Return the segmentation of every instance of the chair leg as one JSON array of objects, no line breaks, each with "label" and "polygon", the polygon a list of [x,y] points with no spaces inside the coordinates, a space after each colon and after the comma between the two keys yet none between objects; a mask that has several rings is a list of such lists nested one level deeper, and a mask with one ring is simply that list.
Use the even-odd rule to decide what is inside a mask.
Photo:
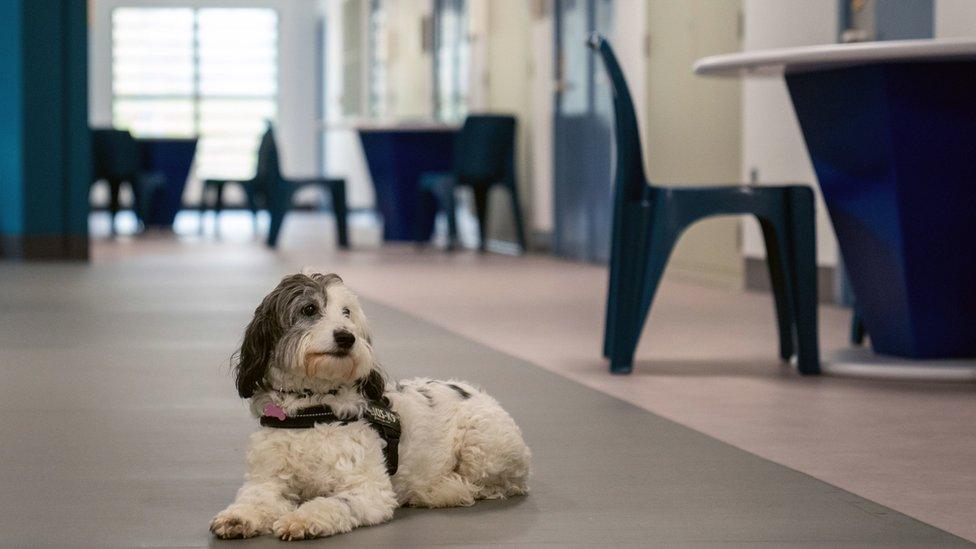
[{"label": "chair leg", "polygon": [[[622,208],[614,216],[614,225],[609,268],[608,295],[605,316],[603,354],[604,358],[611,358],[616,339],[616,328],[620,314],[618,307],[621,302],[640,302],[640,270],[645,264],[647,241],[647,225],[650,213],[645,205],[629,203],[618,207]],[[642,254],[639,258],[634,254]]]},{"label": "chair leg", "polygon": [[790,242],[791,240],[789,263],[792,267],[790,271],[797,336],[797,357],[798,369],[801,374],[819,374],[821,370],[819,355],[818,320],[818,295],[816,269],[816,240],[814,214],[814,198],[811,189],[798,189],[789,193]]},{"label": "chair leg", "polygon": [[476,213],[479,227],[479,251],[486,252],[487,235],[487,213],[489,184],[477,184],[472,186],[474,197]]},{"label": "chair leg", "polygon": [[457,207],[453,189],[450,192],[444,201],[445,207],[445,213],[448,227],[447,244],[447,251],[455,251],[459,246],[459,242],[457,222]]},{"label": "chair leg", "polygon": [[198,226],[198,232],[201,237],[204,233],[204,220],[209,201],[208,198],[210,190],[208,185],[205,182],[202,190],[199,209]]},{"label": "chair leg", "polygon": [[257,194],[253,187],[249,184],[244,184],[243,187],[248,208],[252,214],[252,229],[255,236],[259,235],[259,215],[260,207]]},{"label": "chair leg", "polygon": [[523,254],[528,251],[526,237],[519,196],[516,184],[512,183],[508,185],[511,197],[512,211],[514,219],[518,243]]},{"label": "chair leg", "polygon": [[122,181],[116,179],[108,180],[109,188],[109,204],[110,226],[110,234],[115,235],[116,233],[116,225],[115,223],[117,214],[120,209],[119,195]]},{"label": "chair leg", "polygon": [[644,245],[637,248],[627,247],[634,251],[621,258],[618,272],[617,285],[612,286],[608,293],[607,312],[607,324],[605,330],[605,354],[610,360],[610,372],[616,374],[626,374],[632,371],[634,354],[643,322],[640,316],[640,300],[641,290],[645,282],[642,273],[647,260],[647,251]]},{"label": "chair leg", "polygon": [[853,313],[851,322],[850,341],[852,345],[859,346],[863,345],[866,333],[866,332],[863,322],[855,306]]},{"label": "chair leg", "polygon": [[253,234],[256,235],[259,233],[259,210],[257,206],[253,201],[254,200],[249,199],[249,208],[252,214],[252,226]]},{"label": "chair leg", "polygon": [[145,224],[145,220],[143,216],[145,205],[142,194],[143,192],[139,185],[134,182],[129,182],[129,186],[132,197],[132,209],[136,219],[137,229],[140,223]]},{"label": "chair leg", "polygon": [[454,251],[458,246],[457,211],[456,193],[455,184],[453,180],[447,179],[438,183],[435,193],[440,206],[443,210],[447,221],[447,240],[446,251]]},{"label": "chair leg", "polygon": [[291,195],[283,191],[273,192],[267,193],[267,204],[270,217],[270,224],[269,231],[266,243],[268,247],[275,248],[284,219],[290,207]]},{"label": "chair leg", "polygon": [[639,303],[632,301],[620,301],[615,309],[616,325],[612,335],[612,341],[610,353],[610,372],[614,374],[628,374],[632,372],[634,356],[640,333],[643,327],[643,320],[639,315]]},{"label": "chair leg", "polygon": [[[654,297],[678,233],[662,223],[656,223],[648,229],[648,207],[636,204],[628,207],[624,215],[632,219],[625,219],[623,227],[634,228],[623,233],[633,235],[621,244],[621,257],[616,295],[609,295],[608,304],[613,303],[613,329],[609,330],[610,346],[610,369],[612,373],[623,374],[632,372],[634,354]],[[655,218],[660,221],[661,216]]]},{"label": "chair leg", "polygon": [[433,189],[421,187],[417,194],[417,200],[415,216],[414,239],[416,246],[421,247],[428,243],[433,236],[433,226],[436,226],[436,216],[438,208],[438,201]]},{"label": "chair leg", "polygon": [[616,301],[614,297],[620,292],[622,273],[623,249],[634,249],[634,245],[624,248],[623,240],[632,239],[636,232],[628,227],[624,227],[618,230],[616,226],[618,223],[622,224],[623,214],[617,213],[614,217],[614,230],[611,245],[611,255],[608,268],[609,273],[608,288],[608,297],[605,315],[604,337],[603,344],[603,354],[604,358],[610,358],[613,345],[613,337],[616,319]]},{"label": "chair leg", "polygon": [[348,215],[348,210],[346,200],[345,180],[336,180],[329,185],[332,197],[332,206],[336,221],[337,235],[337,242],[339,247],[343,249],[349,249],[347,213]]},{"label": "chair leg", "polygon": [[270,216],[270,225],[266,243],[268,247],[275,248],[277,243],[279,234],[286,212],[287,211],[269,210]]},{"label": "chair leg", "polygon": [[781,360],[788,361],[794,354],[794,324],[790,301],[790,288],[787,279],[788,267],[784,264],[788,256],[788,246],[785,239],[789,232],[788,228],[780,224],[774,224],[770,221],[761,219],[760,224],[763,234],[767,256],[767,264],[773,293],[779,336],[779,352]]},{"label": "chair leg", "polygon": [[215,236],[219,236],[220,232],[220,218],[223,207],[223,201],[224,183],[219,183],[214,186],[215,191],[214,210],[214,232]]}]

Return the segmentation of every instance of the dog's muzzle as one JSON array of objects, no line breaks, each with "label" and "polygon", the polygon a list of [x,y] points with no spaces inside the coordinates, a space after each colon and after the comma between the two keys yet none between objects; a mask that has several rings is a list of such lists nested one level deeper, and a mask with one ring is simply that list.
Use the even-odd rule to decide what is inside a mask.
[{"label": "dog's muzzle", "polygon": [[336,346],[343,351],[347,351],[356,343],[356,338],[354,334],[346,330],[334,330],[333,336]]}]

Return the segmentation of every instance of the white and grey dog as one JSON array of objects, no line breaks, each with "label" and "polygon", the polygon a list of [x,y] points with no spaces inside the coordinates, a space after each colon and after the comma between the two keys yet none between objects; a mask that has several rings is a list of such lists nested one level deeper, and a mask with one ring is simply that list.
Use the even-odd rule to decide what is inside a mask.
[{"label": "white and grey dog", "polygon": [[[357,299],[336,274],[298,274],[285,277],[257,308],[236,358],[237,389],[242,398],[250,398],[250,409],[256,417],[267,416],[269,409],[286,417],[323,404],[344,422],[321,423],[298,429],[265,427],[251,435],[246,457],[247,474],[234,502],[214,517],[210,529],[219,538],[240,538],[272,533],[287,541],[337,534],[391,519],[395,508],[401,505],[432,507],[468,506],[478,499],[502,498],[526,493],[531,455],[514,420],[492,397],[465,382],[411,379],[388,386],[374,356],[369,326]],[[384,437],[362,416],[374,401],[386,403],[400,418],[399,463],[394,474],[388,474]]]}]

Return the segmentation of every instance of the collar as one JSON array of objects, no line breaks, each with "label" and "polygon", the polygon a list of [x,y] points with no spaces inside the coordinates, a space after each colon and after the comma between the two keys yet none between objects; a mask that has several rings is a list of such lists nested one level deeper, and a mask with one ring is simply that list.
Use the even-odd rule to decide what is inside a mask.
[{"label": "collar", "polygon": [[311,389],[303,389],[299,390],[279,388],[275,388],[271,390],[276,393],[309,397],[317,395],[337,395],[340,389],[333,389],[323,392],[317,392]]},{"label": "collar", "polygon": [[398,467],[398,447],[401,430],[399,415],[389,407],[389,401],[385,398],[381,401],[368,401],[358,417],[340,417],[326,404],[301,408],[289,414],[276,404],[267,404],[259,421],[263,427],[288,429],[305,429],[312,428],[319,424],[339,423],[345,425],[352,421],[364,419],[386,443],[384,450],[388,474],[393,477]]}]

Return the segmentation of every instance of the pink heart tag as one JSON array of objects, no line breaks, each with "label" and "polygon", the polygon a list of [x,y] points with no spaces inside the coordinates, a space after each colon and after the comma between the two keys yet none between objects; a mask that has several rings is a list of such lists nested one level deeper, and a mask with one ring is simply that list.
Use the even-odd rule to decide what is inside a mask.
[{"label": "pink heart tag", "polygon": [[287,417],[285,411],[279,406],[275,404],[269,404],[264,408],[263,415],[269,417],[274,417],[283,422]]}]

